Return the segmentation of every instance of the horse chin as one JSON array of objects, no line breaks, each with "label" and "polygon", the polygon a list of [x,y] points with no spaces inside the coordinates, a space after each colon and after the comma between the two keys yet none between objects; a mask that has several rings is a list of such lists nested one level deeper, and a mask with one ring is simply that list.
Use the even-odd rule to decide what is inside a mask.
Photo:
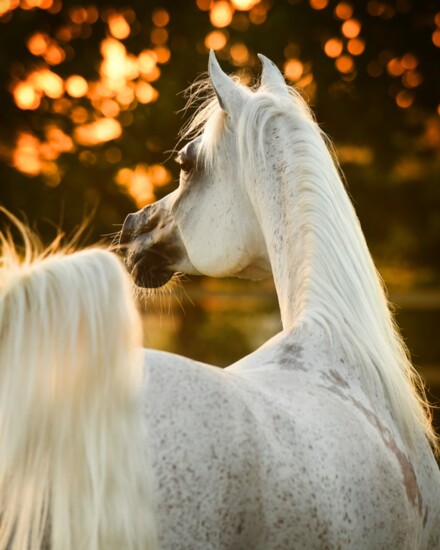
[{"label": "horse chin", "polygon": [[156,268],[152,268],[151,265],[145,266],[146,261],[141,258],[134,266],[131,271],[131,275],[134,282],[138,287],[150,289],[160,288],[170,281],[175,272],[171,272],[164,269]]}]

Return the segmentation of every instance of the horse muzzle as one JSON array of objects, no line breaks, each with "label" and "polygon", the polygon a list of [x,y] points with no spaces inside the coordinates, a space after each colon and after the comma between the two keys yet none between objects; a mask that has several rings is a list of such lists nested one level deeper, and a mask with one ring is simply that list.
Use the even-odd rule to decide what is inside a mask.
[{"label": "horse muzzle", "polygon": [[166,284],[172,277],[177,270],[175,267],[182,255],[182,248],[176,227],[171,216],[169,216],[167,211],[162,209],[159,201],[127,216],[122,227],[119,244],[121,250],[124,254],[126,266],[136,285],[145,288],[158,288]]}]

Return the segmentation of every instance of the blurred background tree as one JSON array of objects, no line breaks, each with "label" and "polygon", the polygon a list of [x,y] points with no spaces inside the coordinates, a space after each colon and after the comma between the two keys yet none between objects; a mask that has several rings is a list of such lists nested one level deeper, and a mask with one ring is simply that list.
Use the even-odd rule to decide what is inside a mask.
[{"label": "blurred background tree", "polygon": [[[186,103],[181,93],[197,76],[206,71],[208,50],[213,47],[225,71],[237,73],[245,84],[253,84],[260,73],[258,51],[273,59],[312,106],[324,131],[332,137],[371,250],[387,283],[395,292],[438,287],[440,279],[440,8],[437,0],[233,0],[143,1],[75,2],[68,0],[0,0],[0,203],[36,224],[46,239],[52,237],[57,224],[68,230],[79,225],[87,212],[95,211],[89,239],[95,240],[118,229],[126,214],[168,193],[177,185],[178,171],[171,154],[185,117],[179,113]],[[246,302],[234,320],[227,313],[222,330],[212,319],[211,312],[221,313],[218,297],[220,283],[203,281],[188,286],[197,305],[185,320],[177,313],[171,340],[158,345],[225,365],[257,344],[279,326],[272,316],[277,304],[267,284],[259,289],[264,301],[257,308]],[[424,321],[402,317],[418,360],[440,364],[440,349],[432,345],[439,322],[440,299],[435,292],[409,308],[429,313]],[[249,319],[250,310],[267,316],[258,326]],[[216,352],[212,347],[216,337],[220,343]],[[404,307],[412,301],[402,297]]]}]

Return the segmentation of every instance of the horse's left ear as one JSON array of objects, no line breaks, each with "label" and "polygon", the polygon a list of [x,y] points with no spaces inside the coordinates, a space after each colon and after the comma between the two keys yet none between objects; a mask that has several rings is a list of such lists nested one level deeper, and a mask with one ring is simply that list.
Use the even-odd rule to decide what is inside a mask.
[{"label": "horse's left ear", "polygon": [[211,82],[222,110],[229,114],[235,114],[239,112],[244,100],[244,93],[236,83],[223,72],[216,58],[214,51],[211,49],[209,57],[209,64],[208,69]]},{"label": "horse's left ear", "polygon": [[283,76],[276,65],[269,59],[261,54],[257,54],[263,66],[262,74],[261,79],[261,87],[271,92],[288,95],[288,89],[285,81]]}]

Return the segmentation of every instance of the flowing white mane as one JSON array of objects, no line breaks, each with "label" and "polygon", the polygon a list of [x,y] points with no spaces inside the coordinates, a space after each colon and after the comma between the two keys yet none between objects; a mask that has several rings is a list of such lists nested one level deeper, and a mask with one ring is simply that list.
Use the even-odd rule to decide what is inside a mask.
[{"label": "flowing white mane", "polygon": [[[291,259],[290,274],[298,282],[296,296],[291,296],[292,315],[301,323],[318,322],[344,350],[353,366],[361,369],[365,385],[374,402],[373,388],[380,382],[392,414],[400,427],[403,436],[412,448],[416,447],[420,428],[425,434],[436,452],[439,448],[438,439],[432,427],[430,410],[420,377],[412,366],[408,352],[393,318],[381,280],[370,255],[357,217],[343,184],[329,141],[314,120],[313,114],[298,92],[289,86],[286,94],[275,93],[262,86],[255,91],[241,86],[247,97],[230,127],[228,115],[221,110],[215,95],[206,96],[207,82],[203,81],[190,90],[190,103],[201,100],[201,106],[183,130],[182,140],[202,136],[199,151],[205,169],[218,170],[219,148],[223,139],[233,139],[239,158],[238,170],[249,195],[255,193],[256,182],[261,181],[261,167],[265,166],[267,176],[272,171],[272,177],[263,182],[265,186],[272,186],[274,193],[280,192],[278,186],[285,182],[287,187],[281,191],[295,196],[296,207],[286,231],[300,228],[303,240],[300,258],[297,254]],[[271,132],[275,127],[285,147],[283,172],[285,181],[276,181],[280,174],[266,162],[274,145]]]}]

